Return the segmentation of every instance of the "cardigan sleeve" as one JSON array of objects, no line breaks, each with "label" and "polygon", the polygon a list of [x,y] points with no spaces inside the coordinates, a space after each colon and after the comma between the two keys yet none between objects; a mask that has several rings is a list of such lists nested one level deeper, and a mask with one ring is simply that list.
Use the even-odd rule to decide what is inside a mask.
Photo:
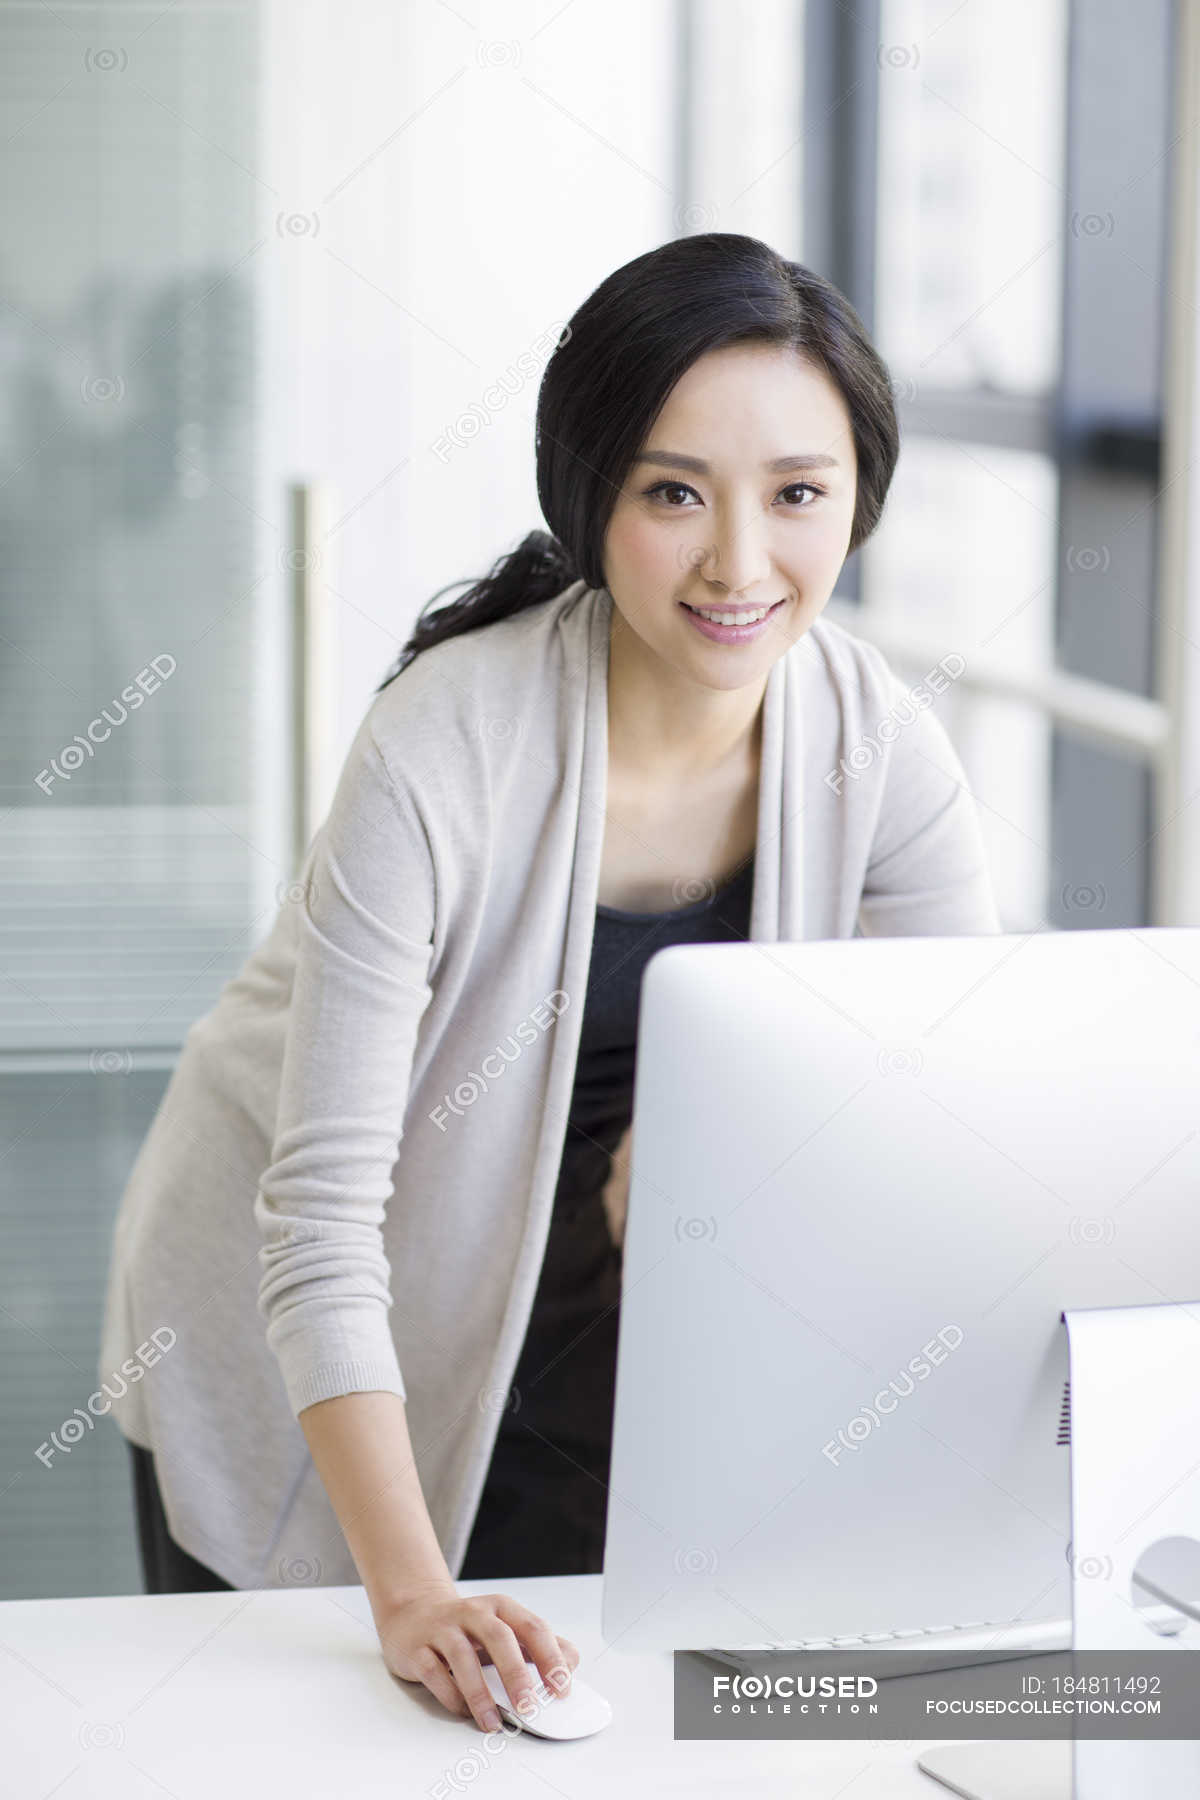
[{"label": "cardigan sleeve", "polygon": [[432,996],[428,978],[433,952],[435,885],[430,845],[413,801],[393,784],[367,715],[349,751],[327,817],[316,838],[298,923],[298,938],[271,1162],[260,1180],[253,1213],[261,1235],[259,1305],[294,1415],[318,1401],[356,1390],[406,1391],[389,1325],[390,1275],[381,1229],[399,1146],[419,1022]]},{"label": "cardigan sleeve", "polygon": [[[961,762],[942,723],[928,705],[906,723],[897,724],[888,752],[882,798],[860,895],[859,928],[864,936],[983,935],[1001,932],[976,806]],[[898,678],[888,670],[894,699],[903,699],[905,693]],[[894,717],[902,720],[906,715],[897,706]]]}]

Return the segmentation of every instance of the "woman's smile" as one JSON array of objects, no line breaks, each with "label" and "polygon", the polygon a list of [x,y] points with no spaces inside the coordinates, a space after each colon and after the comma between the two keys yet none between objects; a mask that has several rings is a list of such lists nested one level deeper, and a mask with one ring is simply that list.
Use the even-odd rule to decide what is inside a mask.
[{"label": "woman's smile", "polygon": [[[752,642],[760,636],[770,622],[787,603],[787,597],[766,608],[746,607],[715,607],[702,609],[685,602],[678,603],[696,629],[703,635],[717,642],[736,645]],[[746,623],[730,623],[731,619],[738,614],[745,615]]]}]

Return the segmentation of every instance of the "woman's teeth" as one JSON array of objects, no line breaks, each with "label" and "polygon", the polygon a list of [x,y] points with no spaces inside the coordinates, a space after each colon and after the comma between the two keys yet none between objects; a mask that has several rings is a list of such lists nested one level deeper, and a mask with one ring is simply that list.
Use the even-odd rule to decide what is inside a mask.
[{"label": "woman's teeth", "polygon": [[742,611],[732,612],[707,610],[689,605],[688,609],[707,620],[724,625],[748,625],[759,621],[775,608],[765,607],[752,611]]}]

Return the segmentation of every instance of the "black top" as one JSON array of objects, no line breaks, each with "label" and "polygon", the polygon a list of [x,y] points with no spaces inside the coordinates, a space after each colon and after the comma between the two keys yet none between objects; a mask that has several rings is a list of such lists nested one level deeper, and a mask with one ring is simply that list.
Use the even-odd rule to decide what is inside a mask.
[{"label": "black top", "polygon": [[748,939],[754,868],[753,858],[706,899],[664,912],[640,913],[597,905],[575,1080],[542,1271],[514,1378],[510,1408],[503,1414],[460,1578],[496,1580],[531,1575],[599,1572],[602,1568],[620,1294],[621,1252],[612,1242],[602,1199],[614,1151],[631,1119],[641,978],[648,958],[668,944]]}]

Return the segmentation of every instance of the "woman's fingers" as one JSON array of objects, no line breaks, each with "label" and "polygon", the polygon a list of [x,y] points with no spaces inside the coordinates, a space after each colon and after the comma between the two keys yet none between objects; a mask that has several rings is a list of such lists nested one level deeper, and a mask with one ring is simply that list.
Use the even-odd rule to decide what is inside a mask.
[{"label": "woman's fingers", "polygon": [[378,1612],[376,1620],[387,1666],[402,1680],[421,1681],[432,1695],[455,1716],[470,1715],[482,1731],[492,1732],[502,1725],[481,1665],[481,1657],[495,1665],[513,1714],[527,1717],[542,1682],[550,1694],[566,1694],[570,1688],[570,1674],[579,1662],[579,1651],[570,1640],[556,1635],[545,1620],[503,1592],[464,1598],[440,1585],[433,1591],[416,1593]]},{"label": "woman's fingers", "polygon": [[486,1732],[498,1729],[500,1718],[483,1674],[478,1655],[465,1630],[460,1627],[448,1626],[440,1634],[435,1647],[445,1656],[457,1686],[479,1728]]},{"label": "woman's fingers", "polygon": [[545,1620],[506,1595],[489,1596],[497,1615],[509,1625],[524,1647],[525,1654],[536,1666],[550,1693],[564,1694],[570,1691],[570,1673],[578,1665],[579,1653],[570,1640],[558,1638]]},{"label": "woman's fingers", "polygon": [[468,1709],[451,1673],[439,1654],[431,1646],[416,1659],[419,1673],[419,1678],[429,1691],[448,1711],[457,1716],[467,1715]]},{"label": "woman's fingers", "polygon": [[581,1656],[577,1648],[570,1640],[556,1635],[556,1642],[559,1648],[559,1659],[556,1669],[552,1669],[551,1676],[555,1676],[556,1670],[564,1672],[564,1677],[560,1684],[552,1683],[557,1692],[565,1696],[571,1690],[571,1674],[578,1665]]},{"label": "woman's fingers", "polygon": [[471,1621],[467,1629],[478,1637],[499,1674],[510,1703],[515,1711],[520,1711],[524,1702],[533,1699],[536,1683],[530,1676],[521,1644],[512,1626],[502,1616],[491,1598],[480,1601],[477,1619]]}]

